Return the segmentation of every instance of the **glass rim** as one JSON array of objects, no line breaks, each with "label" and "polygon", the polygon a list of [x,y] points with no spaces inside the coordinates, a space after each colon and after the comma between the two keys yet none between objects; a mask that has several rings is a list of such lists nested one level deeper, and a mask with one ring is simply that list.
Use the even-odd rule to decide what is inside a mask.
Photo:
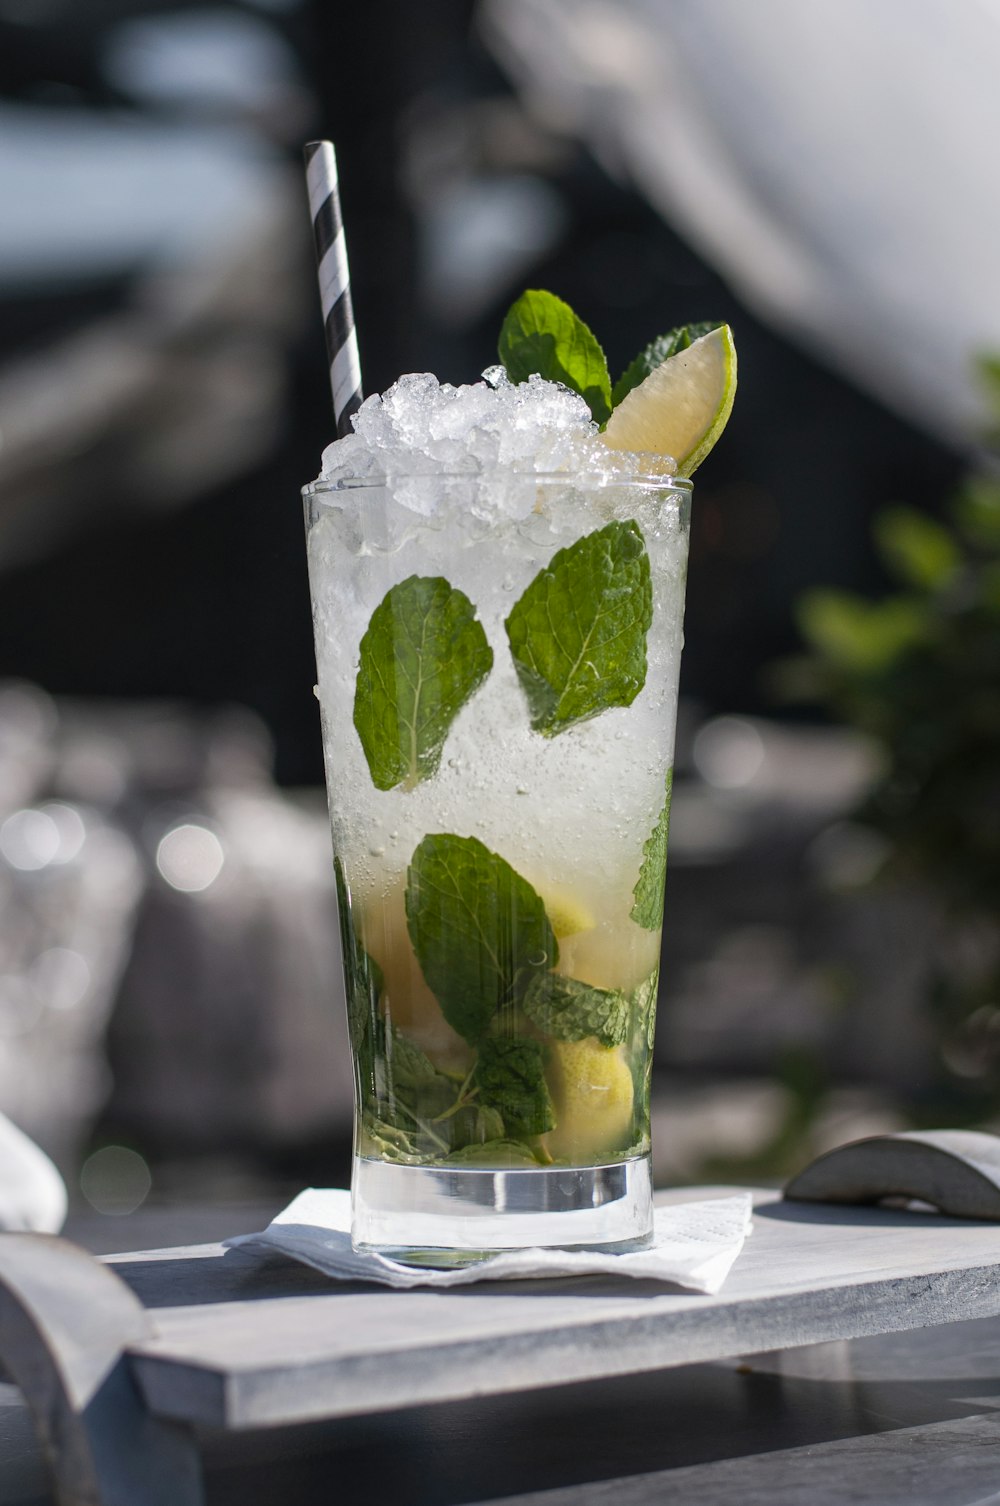
[{"label": "glass rim", "polygon": [[375,475],[327,480],[321,476],[301,487],[304,498],[366,489],[379,490],[416,480],[479,483],[493,476],[504,475],[547,485],[589,485],[591,489],[629,488],[644,491],[672,491],[688,497],[693,491],[693,481],[688,477],[641,472],[622,477],[598,471],[558,471],[544,472],[499,468],[490,471],[474,472],[429,472],[409,471],[397,473],[393,476]]}]

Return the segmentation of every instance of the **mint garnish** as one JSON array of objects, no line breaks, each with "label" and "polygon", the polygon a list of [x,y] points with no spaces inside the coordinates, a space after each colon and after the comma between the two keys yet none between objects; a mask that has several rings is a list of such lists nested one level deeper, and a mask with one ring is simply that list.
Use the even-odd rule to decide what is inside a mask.
[{"label": "mint garnish", "polygon": [[353,718],[377,789],[411,788],[437,771],[445,738],[460,709],[488,675],[494,659],[471,600],[442,577],[412,576],[391,588],[374,612],[361,642]]},{"label": "mint garnish", "polygon": [[629,1000],[621,991],[597,988],[552,972],[538,975],[530,983],[523,1000],[523,1009],[535,1025],[546,1034],[565,1041],[577,1041],[586,1037],[595,1037],[608,1048],[620,1046],[627,1038],[629,1019]]},{"label": "mint garnish", "polygon": [[665,802],[652,832],[643,845],[643,859],[638,879],[633,890],[634,901],[630,913],[631,919],[645,929],[656,930],[662,925],[664,910],[664,890],[666,870],[669,823],[672,792],[672,769],[668,769],[666,780],[666,793]]},{"label": "mint garnish", "polygon": [[537,971],[552,967],[558,959],[558,945],[538,893],[501,857],[475,838],[448,834],[430,834],[416,847],[408,871],[405,904],[409,937],[426,980],[450,1025],[469,1043],[478,1042],[499,1007],[517,1002]]},{"label": "mint garnish", "polygon": [[557,552],[549,565],[536,576],[515,605],[505,624],[519,679],[528,701],[532,728],[550,737],[613,706],[630,706],[647,679],[646,635],[653,619],[650,565],[642,532],[633,520],[613,522]]},{"label": "mint garnish", "polygon": [[503,322],[498,344],[499,356],[512,383],[525,382],[532,373],[563,384],[583,397],[597,423],[604,424],[611,413],[611,385],[605,356],[593,333],[564,301],[544,290],[528,290],[512,305]]},{"label": "mint garnish", "polygon": [[487,1038],[480,1043],[475,1079],[484,1103],[494,1108],[501,1116],[508,1133],[515,1138],[542,1134],[555,1127],[554,1109],[545,1079],[542,1051],[537,1042],[523,1039]]},{"label": "mint garnish", "polygon": [[721,320],[694,323],[678,327],[656,338],[637,355],[618,379],[613,388],[611,402],[613,408],[618,406],[625,396],[665,360],[690,346],[696,340],[720,327]]}]

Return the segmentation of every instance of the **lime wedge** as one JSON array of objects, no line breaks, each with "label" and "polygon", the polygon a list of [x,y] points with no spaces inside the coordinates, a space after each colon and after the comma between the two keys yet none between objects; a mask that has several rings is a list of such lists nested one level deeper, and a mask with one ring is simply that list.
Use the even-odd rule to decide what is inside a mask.
[{"label": "lime wedge", "polygon": [[667,358],[625,396],[608,421],[601,437],[610,448],[675,458],[677,473],[689,477],[713,447],[726,424],[733,405],[737,375],[736,351],[729,325],[722,325],[692,343],[689,347]]},{"label": "lime wedge", "polygon": [[566,890],[535,884],[542,899],[548,919],[556,938],[560,940],[594,928],[596,923],[594,916],[584,904]]},{"label": "lime wedge", "polygon": [[552,1040],[548,1042],[547,1077],[557,1113],[557,1126],[545,1138],[550,1154],[559,1159],[587,1158],[622,1148],[628,1143],[632,1123],[634,1090],[631,1072],[620,1051],[604,1047],[595,1039],[588,1037],[575,1042]]}]

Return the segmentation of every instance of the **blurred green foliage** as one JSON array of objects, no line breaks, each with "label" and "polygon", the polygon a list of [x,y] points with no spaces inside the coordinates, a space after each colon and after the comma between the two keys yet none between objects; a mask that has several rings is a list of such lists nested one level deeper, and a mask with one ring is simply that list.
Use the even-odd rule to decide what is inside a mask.
[{"label": "blurred green foliage", "polygon": [[[786,689],[823,704],[836,716],[872,736],[882,753],[882,769],[860,815],[889,839],[883,876],[915,877],[937,897],[942,919],[941,960],[930,991],[944,1079],[964,1082],[964,1095],[997,1103],[1000,1092],[1000,476],[985,463],[961,483],[941,522],[909,505],[889,506],[876,517],[873,539],[897,588],[877,602],[841,590],[815,589],[799,603],[798,621],[810,653],[785,668]],[[996,436],[1000,439],[1000,357],[980,362],[983,384],[996,409]]]}]

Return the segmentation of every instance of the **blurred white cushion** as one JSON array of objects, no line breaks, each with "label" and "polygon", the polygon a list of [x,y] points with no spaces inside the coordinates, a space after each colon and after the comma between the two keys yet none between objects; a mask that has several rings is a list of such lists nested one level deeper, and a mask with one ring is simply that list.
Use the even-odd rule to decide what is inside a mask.
[{"label": "blurred white cushion", "polygon": [[67,1209],[67,1191],[61,1176],[49,1158],[7,1118],[0,1114],[0,1230],[56,1233],[63,1227]]},{"label": "blurred white cushion", "polygon": [[935,0],[698,0],[483,0],[481,13],[487,34],[537,112],[586,139],[610,168],[630,177],[664,216],[728,278],[746,302],[891,406],[947,440],[969,440],[987,417],[971,368],[976,351],[1000,351],[1000,284],[995,271],[1000,238],[1000,196],[993,189],[1000,124],[1000,0],[948,4]]}]

